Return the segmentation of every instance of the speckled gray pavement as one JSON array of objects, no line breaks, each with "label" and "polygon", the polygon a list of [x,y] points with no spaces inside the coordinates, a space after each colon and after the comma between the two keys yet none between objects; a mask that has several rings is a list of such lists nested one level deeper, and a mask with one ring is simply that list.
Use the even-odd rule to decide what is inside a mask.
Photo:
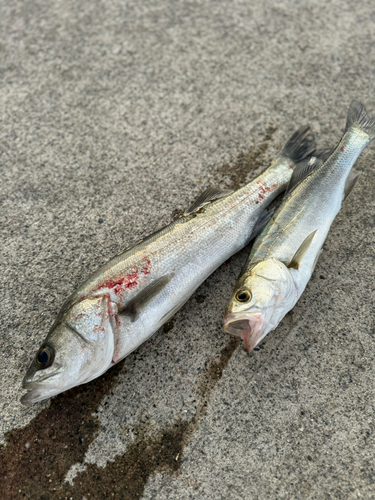
[{"label": "speckled gray pavement", "polygon": [[334,223],[312,279],[297,306],[251,356],[246,355],[237,341],[222,331],[223,309],[249,249],[240,252],[213,274],[166,327],[103,377],[43,404],[27,408],[20,405],[21,380],[27,366],[66,297],[101,264],[141,238],[168,223],[204,189],[212,185],[239,187],[266,166],[296,127],[310,122],[320,147],[335,146],[343,130],[350,99],[362,99],[370,113],[375,114],[375,12],[372,0],[293,2],[123,0],[39,1],[0,0],[0,155],[1,237],[0,438],[5,445],[0,450],[1,499],[231,499],[340,499],[375,498],[374,385],[374,288],[375,144],[368,147],[355,166],[363,175]]}]

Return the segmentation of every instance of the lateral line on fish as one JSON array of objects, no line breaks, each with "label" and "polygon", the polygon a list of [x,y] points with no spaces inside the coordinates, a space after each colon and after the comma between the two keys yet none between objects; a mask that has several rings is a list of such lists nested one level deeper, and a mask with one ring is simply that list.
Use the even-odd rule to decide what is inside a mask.
[{"label": "lateral line on fish", "polygon": [[[193,234],[204,226],[218,218],[221,214],[213,214],[209,216],[205,213],[207,217],[204,221],[202,220],[200,221],[200,225],[195,225],[191,230],[189,234]],[[237,201],[232,204],[227,210],[229,212],[235,209],[239,205],[245,203],[245,200],[253,196],[258,192],[255,190],[252,192],[244,195]],[[177,226],[169,233],[164,235],[160,238],[159,242],[165,237],[170,237],[170,233],[171,234],[177,229],[179,225],[175,225]],[[157,249],[159,252],[163,250],[167,247],[171,247],[170,243],[166,243],[163,247]],[[186,239],[186,234],[185,237],[174,241],[172,245],[178,244],[182,239]],[[263,202],[259,204],[259,208],[264,207],[264,200],[261,201]],[[276,187],[274,190],[266,194],[266,196],[271,194],[278,189]],[[198,214],[194,217],[196,221],[200,214]],[[136,256],[139,252],[143,251],[143,249],[133,255]],[[214,201],[224,201],[220,199]],[[187,217],[191,216],[193,214],[189,214]],[[249,183],[253,182],[257,179],[255,179]],[[184,224],[184,222],[180,222],[180,224]],[[149,255],[153,255],[151,251]],[[233,195],[229,195],[229,197]]]}]

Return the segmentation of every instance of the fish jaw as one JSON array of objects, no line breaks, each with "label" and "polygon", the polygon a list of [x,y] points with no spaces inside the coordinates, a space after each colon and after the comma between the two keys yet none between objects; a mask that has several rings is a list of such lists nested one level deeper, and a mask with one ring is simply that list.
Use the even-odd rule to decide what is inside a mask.
[{"label": "fish jaw", "polygon": [[[52,364],[44,369],[37,366],[36,357],[32,362],[23,380],[23,386],[28,392],[21,399],[21,404],[30,405],[45,400],[74,387],[89,382],[98,377],[111,366],[115,347],[115,335],[116,323],[108,312],[108,298],[104,298],[100,324],[89,324],[89,328],[85,331],[86,337],[75,328],[79,325],[71,325],[65,320],[55,328],[48,339],[48,345],[54,348],[55,356]],[[92,330],[92,338],[88,340],[90,330]],[[79,316],[72,313],[72,317]]]},{"label": "fish jaw", "polygon": [[224,319],[224,331],[227,333],[238,336],[244,340],[244,350],[249,353],[250,353],[259,342],[265,335],[263,331],[264,320],[263,315],[259,312],[255,313],[241,314],[229,314]]},{"label": "fish jaw", "polygon": [[56,395],[73,387],[79,384],[73,384],[69,387],[65,387],[61,389],[57,388],[52,389],[45,384],[37,383],[31,383],[24,383],[22,387],[27,388],[28,392],[22,396],[20,401],[24,405],[28,406],[38,402],[43,402]]}]

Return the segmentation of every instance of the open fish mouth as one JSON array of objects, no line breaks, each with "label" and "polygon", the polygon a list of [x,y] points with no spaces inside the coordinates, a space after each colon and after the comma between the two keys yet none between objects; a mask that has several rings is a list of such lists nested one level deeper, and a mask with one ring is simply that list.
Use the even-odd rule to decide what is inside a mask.
[{"label": "open fish mouth", "polygon": [[263,324],[261,314],[257,313],[256,314],[242,315],[230,314],[224,318],[224,331],[230,334],[241,337],[244,342],[244,350],[249,353],[250,353],[261,339],[261,328]]}]

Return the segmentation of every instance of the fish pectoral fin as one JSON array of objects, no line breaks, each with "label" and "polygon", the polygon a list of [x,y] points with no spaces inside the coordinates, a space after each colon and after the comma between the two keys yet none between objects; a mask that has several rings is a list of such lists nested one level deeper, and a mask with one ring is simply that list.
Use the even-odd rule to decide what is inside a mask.
[{"label": "fish pectoral fin", "polygon": [[157,295],[165,288],[170,281],[174,275],[174,273],[172,273],[161,277],[157,279],[151,283],[126,304],[122,307],[119,307],[119,314],[129,316],[132,322],[136,321],[139,315],[140,309],[146,305]]},{"label": "fish pectoral fin", "polygon": [[250,237],[250,241],[254,239],[261,233],[263,229],[268,223],[270,221],[276,210],[276,208],[274,207],[267,210],[264,210],[257,221],[254,227]]},{"label": "fish pectoral fin", "polygon": [[319,168],[330,155],[333,150],[329,149],[323,149],[317,151],[310,157],[298,163],[295,168],[292,175],[285,192],[284,198],[294,190],[300,182],[304,179],[314,171]]},{"label": "fish pectoral fin", "polygon": [[184,215],[185,216],[200,209],[206,204],[213,201],[227,196],[231,194],[234,190],[225,190],[218,188],[214,187],[210,187],[200,194],[193,204],[188,208]]},{"label": "fish pectoral fin", "polygon": [[297,251],[294,255],[291,261],[287,266],[289,268],[293,268],[298,270],[301,262],[303,258],[307,252],[312,242],[317,230],[315,230],[315,231],[308,235],[300,246]]},{"label": "fish pectoral fin", "polygon": [[343,201],[346,200],[354,188],[359,177],[359,172],[354,169],[352,169],[349,173],[349,174],[346,180],[344,191],[344,196]]}]

